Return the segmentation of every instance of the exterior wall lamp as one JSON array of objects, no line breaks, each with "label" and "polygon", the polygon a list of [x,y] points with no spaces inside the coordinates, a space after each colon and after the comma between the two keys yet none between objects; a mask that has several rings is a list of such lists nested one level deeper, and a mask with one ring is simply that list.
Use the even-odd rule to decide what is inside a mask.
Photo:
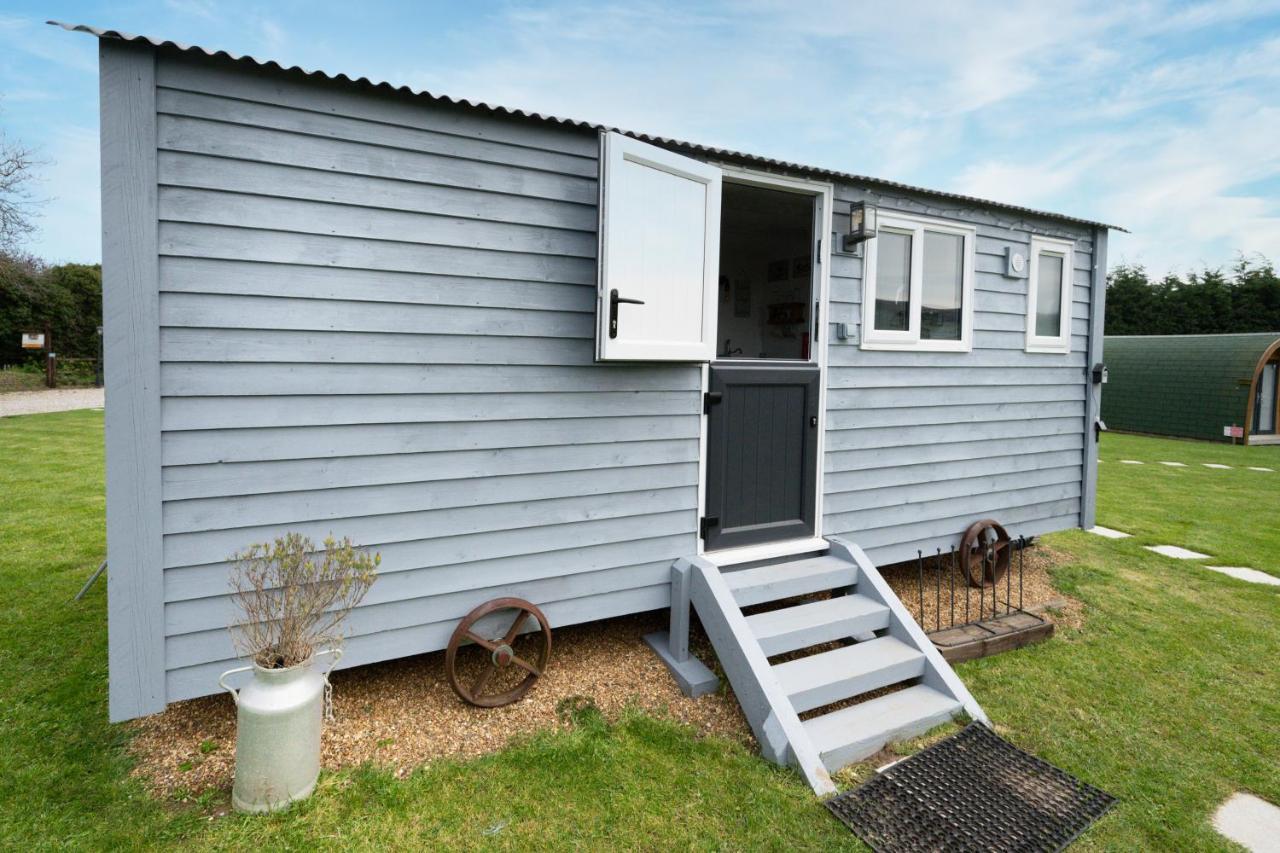
[{"label": "exterior wall lamp", "polygon": [[854,250],[856,246],[870,239],[875,238],[877,231],[877,208],[865,202],[857,202],[852,205],[850,213],[850,229],[843,239],[843,250],[847,252]]}]

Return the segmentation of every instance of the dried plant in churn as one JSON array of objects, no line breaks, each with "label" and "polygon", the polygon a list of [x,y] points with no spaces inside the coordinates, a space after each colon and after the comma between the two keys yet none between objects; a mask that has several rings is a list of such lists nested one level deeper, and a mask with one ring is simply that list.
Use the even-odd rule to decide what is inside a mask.
[{"label": "dried plant in churn", "polygon": [[[349,539],[326,538],[320,552],[309,538],[291,532],[269,544],[257,544],[233,556],[231,583],[239,615],[230,628],[237,651],[253,663],[224,673],[218,682],[234,697],[237,707],[237,746],[233,805],[240,811],[271,811],[308,796],[314,789],[319,771],[321,729],[328,698],[328,676],[313,669],[317,656],[332,655],[331,669],[341,657],[342,623],[374,582],[381,557],[354,546]],[[253,671],[253,679],[240,690],[230,687],[225,679],[234,673]]]}]

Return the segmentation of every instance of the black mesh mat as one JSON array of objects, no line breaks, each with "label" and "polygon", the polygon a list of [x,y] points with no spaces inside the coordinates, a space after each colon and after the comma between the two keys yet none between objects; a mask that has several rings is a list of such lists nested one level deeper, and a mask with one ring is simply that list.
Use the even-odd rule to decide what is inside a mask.
[{"label": "black mesh mat", "polygon": [[860,838],[876,851],[1059,851],[1066,847],[1115,803],[1114,797],[1013,746],[976,721],[960,732],[897,763],[859,787],[828,800],[826,806]]}]

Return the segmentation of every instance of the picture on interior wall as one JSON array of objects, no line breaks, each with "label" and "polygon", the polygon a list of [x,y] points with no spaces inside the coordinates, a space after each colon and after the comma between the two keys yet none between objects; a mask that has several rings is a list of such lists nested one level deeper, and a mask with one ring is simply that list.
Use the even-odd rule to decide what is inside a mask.
[{"label": "picture on interior wall", "polygon": [[771,260],[767,267],[767,280],[769,283],[787,280],[790,276],[790,263],[787,259]]},{"label": "picture on interior wall", "polygon": [[791,266],[791,278],[797,278],[808,277],[811,273],[811,259],[807,256],[801,256],[793,259]]}]

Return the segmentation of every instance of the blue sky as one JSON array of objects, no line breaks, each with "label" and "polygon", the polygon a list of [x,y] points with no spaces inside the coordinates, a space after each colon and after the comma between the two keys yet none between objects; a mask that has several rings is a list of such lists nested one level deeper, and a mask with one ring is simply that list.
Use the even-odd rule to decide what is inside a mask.
[{"label": "blue sky", "polygon": [[1113,240],[1111,262],[1141,262],[1157,273],[1231,263],[1238,252],[1258,252],[1280,261],[1280,1],[1132,2],[867,3],[844,0],[800,4],[762,0],[730,4],[635,2],[601,3],[253,3],[170,0],[156,3],[8,2],[0,8],[0,126],[8,138],[36,148],[45,162],[35,191],[47,199],[30,250],[53,261],[99,259],[96,40],[43,25],[46,18],[99,25],[316,68],[537,110],[1117,223],[1134,231]]}]

